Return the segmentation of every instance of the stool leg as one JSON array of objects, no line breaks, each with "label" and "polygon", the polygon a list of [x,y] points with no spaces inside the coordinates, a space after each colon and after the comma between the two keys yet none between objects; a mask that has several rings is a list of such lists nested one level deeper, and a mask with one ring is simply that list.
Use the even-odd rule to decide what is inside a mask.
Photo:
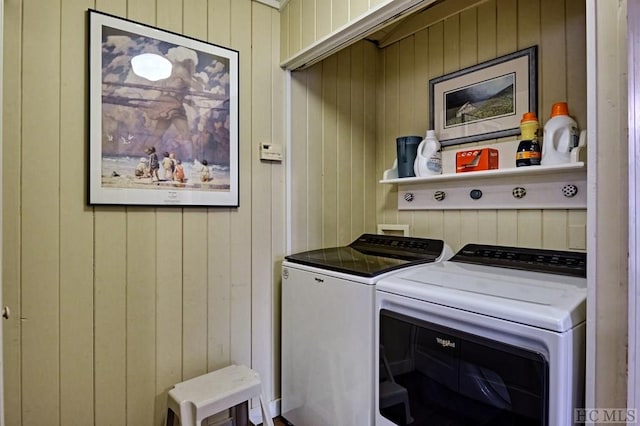
[{"label": "stool leg", "polygon": [[263,426],[274,426],[272,418],[268,407],[265,403],[262,393],[259,398],[260,402],[261,410],[263,421]]},{"label": "stool leg", "polygon": [[167,413],[166,422],[166,426],[175,426],[175,416],[172,410],[168,408]]},{"label": "stool leg", "polygon": [[249,426],[248,405],[248,401],[243,402],[231,408],[231,412],[233,420],[233,426]]}]

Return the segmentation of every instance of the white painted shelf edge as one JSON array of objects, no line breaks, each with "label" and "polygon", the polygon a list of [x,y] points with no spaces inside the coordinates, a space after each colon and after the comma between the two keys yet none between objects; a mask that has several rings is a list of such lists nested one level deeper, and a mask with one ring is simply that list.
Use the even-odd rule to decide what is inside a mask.
[{"label": "white painted shelf edge", "polygon": [[388,169],[384,172],[383,179],[378,182],[382,184],[412,184],[436,182],[464,181],[470,179],[474,180],[484,178],[488,179],[493,178],[498,178],[510,176],[528,176],[563,173],[570,173],[582,170],[586,171],[585,162],[573,162],[560,165],[542,166],[532,166],[513,168],[507,168],[473,172],[454,173],[422,177],[415,177],[397,178],[397,168]]}]

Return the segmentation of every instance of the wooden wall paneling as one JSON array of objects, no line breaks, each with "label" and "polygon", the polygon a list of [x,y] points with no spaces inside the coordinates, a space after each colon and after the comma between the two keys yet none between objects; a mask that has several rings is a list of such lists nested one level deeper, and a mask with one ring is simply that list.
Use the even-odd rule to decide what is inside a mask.
[{"label": "wooden wall paneling", "polygon": [[542,0],[542,11],[544,18],[541,23],[541,39],[539,53],[539,57],[541,73],[539,94],[540,98],[539,106],[540,110],[539,116],[544,124],[548,119],[552,104],[556,102],[566,101],[566,78],[560,78],[556,76],[567,76],[566,60],[564,12],[564,2]]},{"label": "wooden wall paneling", "polygon": [[376,190],[378,181],[382,176],[381,172],[378,173],[376,161],[377,130],[376,103],[377,95],[376,86],[379,54],[376,46],[373,43],[363,42],[364,50],[364,57],[363,78],[365,83],[364,98],[364,137],[365,145],[364,164],[365,170],[364,174],[365,218],[365,231],[373,233],[377,232]]},{"label": "wooden wall paneling", "polygon": [[316,0],[303,0],[301,6],[302,10],[301,11],[302,18],[301,19],[301,32],[302,46],[308,46],[312,44],[316,39]]},{"label": "wooden wall paneling", "polygon": [[[332,29],[332,25],[331,20],[332,14],[331,10],[332,6],[332,0],[315,0],[315,25],[316,31],[315,36],[315,40],[319,40],[326,36],[330,33]],[[290,51],[291,54],[295,53],[295,51]]]},{"label": "wooden wall paneling", "polygon": [[[413,36],[401,40],[398,44],[398,57],[397,74],[398,78],[397,116],[398,125],[397,136],[411,135],[424,137],[423,130],[424,124],[420,123],[416,115],[414,106],[418,103],[415,92],[415,87],[416,83],[415,78],[416,74],[415,65],[415,41]],[[413,225],[413,221],[414,213],[409,211],[397,211],[397,223]]]},{"label": "wooden wall paneling", "polygon": [[323,247],[323,233],[324,225],[323,220],[324,180],[323,157],[324,123],[323,110],[324,106],[323,95],[323,71],[324,67],[321,63],[311,67],[307,72],[307,86],[306,99],[307,119],[308,123],[306,137],[299,140],[294,140],[294,143],[302,143],[307,140],[305,161],[302,165],[307,167],[307,180],[308,196],[306,205],[307,225],[306,248],[310,250]]},{"label": "wooden wall paneling", "polygon": [[[190,7],[185,8],[182,1],[160,0],[156,0],[156,25],[160,28],[179,33],[183,33],[187,35],[193,32],[190,26],[183,26],[183,15],[183,9],[186,14],[192,8]],[[204,12],[198,7],[193,7],[201,13]],[[206,18],[206,9],[201,17]],[[202,34],[199,30],[196,34]]]},{"label": "wooden wall paneling", "polygon": [[[207,209],[184,209],[182,225],[183,250],[181,258],[182,266],[182,301],[183,305],[182,320],[182,370],[183,380],[207,373],[209,364],[208,347],[209,310],[208,299],[209,284],[208,279],[209,260],[207,251],[211,243],[206,237],[208,233]],[[184,4],[182,14],[183,31],[185,35],[202,40],[208,40],[208,5],[206,0],[195,0]]]},{"label": "wooden wall paneling", "polygon": [[4,389],[11,392],[3,391],[5,425],[22,425],[21,342],[22,317],[21,306],[21,226],[22,169],[21,156],[21,136],[22,108],[16,107],[22,103],[22,66],[21,55],[23,42],[22,37],[23,31],[22,6],[21,2],[5,2],[4,7],[3,63],[2,108],[3,115],[2,132],[2,168],[3,174],[2,197],[2,236],[2,299],[4,304],[10,307],[12,315],[7,319],[2,321],[3,367]]},{"label": "wooden wall paneling", "polygon": [[538,248],[542,248],[542,214],[541,210],[518,210],[518,238],[517,242],[519,246]]},{"label": "wooden wall paneling", "polygon": [[360,16],[366,12],[369,8],[368,0],[349,0],[349,19],[352,20]]},{"label": "wooden wall paneling", "polygon": [[216,244],[211,245],[207,251],[208,263],[207,320],[208,347],[207,352],[207,370],[212,371],[227,366],[232,362],[231,347],[231,327],[232,293],[231,289],[232,275],[231,268],[232,262],[230,248],[233,243],[231,219],[231,213],[226,209],[209,211],[207,215],[207,240]]},{"label": "wooden wall paneling", "polygon": [[364,232],[366,228],[365,212],[366,198],[365,174],[366,166],[366,140],[364,95],[366,82],[364,74],[365,62],[365,42],[358,42],[349,48],[351,68],[349,77],[351,86],[349,93],[351,100],[351,113],[350,134],[352,151],[350,177],[351,183],[348,196],[351,201],[350,215],[349,219],[350,225],[350,234],[348,239],[352,240]]},{"label": "wooden wall paneling", "polygon": [[402,24],[390,30],[388,34],[380,40],[380,47],[383,48],[413,34],[428,28],[433,25],[451,16],[461,13],[459,12],[475,7],[479,0],[448,0],[444,2],[435,2],[428,7],[428,12],[418,12],[403,19]]},{"label": "wooden wall paneling", "polygon": [[[441,21],[426,29],[427,35],[428,80],[435,78],[444,74],[444,23]],[[444,239],[444,211],[430,211],[425,212],[428,230],[424,236],[440,239]],[[429,100],[428,102],[428,113],[431,114]]]},{"label": "wooden wall paneling", "polygon": [[496,0],[497,10],[496,20],[497,28],[496,38],[497,44],[497,56],[508,54],[517,50],[517,12],[518,2],[511,0]]},{"label": "wooden wall paneling", "polygon": [[[183,22],[182,33],[188,36],[201,40],[206,41],[208,36],[208,0],[190,0],[190,1],[183,3],[181,15],[176,9],[176,15],[174,18],[176,21],[175,25],[178,26],[178,20],[181,16]],[[167,0],[154,0],[158,2]],[[181,2],[177,2],[179,6]]]},{"label": "wooden wall paneling", "polygon": [[289,18],[289,31],[288,35],[289,39],[289,45],[288,47],[290,52],[299,52],[302,48],[302,38],[303,26],[306,22],[303,25],[302,18],[302,6],[303,0],[290,0],[288,4]]},{"label": "wooden wall paneling", "polygon": [[126,311],[126,367],[127,425],[153,425],[156,383],[156,301],[157,262],[166,260],[157,259],[156,240],[157,226],[155,216],[152,209],[142,208],[132,208],[127,211],[127,264]]},{"label": "wooden wall paneling", "polygon": [[471,8],[460,12],[460,67],[464,68],[478,63],[478,52],[479,44],[478,37],[479,33],[478,28],[478,13],[477,8]]},{"label": "wooden wall paneling", "polygon": [[[94,331],[94,366],[95,426],[127,425],[127,267],[127,218],[126,209],[119,207],[96,207],[94,215]],[[119,16],[126,16],[126,0],[120,0],[119,2],[98,0],[95,7],[99,10]]]},{"label": "wooden wall paneling", "polygon": [[[414,77],[415,81],[414,86],[415,97],[416,99],[413,105],[415,109],[416,123],[420,135],[426,135],[426,132],[429,128],[429,63],[428,59],[429,51],[429,38],[427,29],[424,29],[415,33],[413,37],[414,41]],[[411,234],[417,236],[428,236],[428,214],[425,212],[414,212],[411,227]]]},{"label": "wooden wall paneling", "polygon": [[[381,141],[383,149],[384,168],[390,168],[397,156],[396,143],[396,138],[405,135],[400,133],[399,122],[399,46],[396,44],[389,47],[384,50],[384,74],[383,97],[380,101],[384,103],[384,115],[382,119],[384,123],[384,130]],[[397,202],[397,185],[385,185],[384,191],[383,208],[383,215],[381,223],[397,223],[398,219]]]},{"label": "wooden wall paneling", "polygon": [[[60,269],[59,246],[60,218],[59,189],[60,119],[59,114],[60,86],[49,82],[60,82],[60,6],[53,3],[40,4],[27,3],[23,5],[23,22],[26,27],[37,27],[40,31],[28,31],[23,34],[23,110],[27,113],[22,116],[22,158],[29,160],[23,161],[22,190],[22,248],[22,385],[22,421],[26,424],[48,423],[55,425],[59,424],[60,408],[59,404],[60,390],[59,350],[60,346],[59,313]],[[43,78],[42,64],[47,64],[47,78]]]},{"label": "wooden wall paneling", "polygon": [[461,247],[462,241],[461,218],[461,210],[445,210],[443,217],[443,226],[444,230],[442,238],[455,252]]},{"label": "wooden wall paneling", "polygon": [[387,54],[386,49],[380,51],[377,55],[376,64],[376,68],[379,72],[375,76],[374,97],[375,95],[375,135],[376,189],[376,230],[377,228],[377,223],[384,223],[385,219],[385,211],[389,195],[394,189],[395,185],[383,185],[377,184],[378,180],[382,178],[383,171],[392,167],[395,156],[391,157],[387,154],[387,144],[383,143],[385,140],[386,122],[384,118],[386,113],[384,98],[386,87],[386,62]]},{"label": "wooden wall paneling", "polygon": [[168,390],[183,379],[182,370],[183,361],[182,357],[183,329],[183,262],[182,258],[183,248],[183,239],[182,224],[183,218],[182,209],[171,209],[166,211],[157,213],[156,217],[157,229],[156,248],[158,261],[156,265],[157,282],[156,287],[156,372],[155,379],[156,383],[155,392],[156,398],[154,424],[160,424],[166,413],[166,399]]},{"label": "wooden wall paneling", "polygon": [[[152,425],[154,420],[156,381],[156,348],[155,344],[156,328],[156,298],[157,264],[160,260],[156,258],[157,224],[153,209],[141,208],[133,208],[127,210],[127,337],[127,424]],[[155,0],[145,0],[138,2],[128,2],[127,7],[127,18],[155,26]]]},{"label": "wooden wall paneling", "polygon": [[445,74],[461,69],[460,62],[460,20],[459,15],[455,15],[444,20],[443,25],[443,62],[444,68],[443,70]]},{"label": "wooden wall paneling", "polygon": [[[562,27],[564,24],[564,12],[557,10],[549,11],[545,11],[543,3],[547,0],[533,0],[531,1],[518,1],[518,48],[521,49],[535,45],[539,45],[541,34],[541,22],[555,21],[554,24],[560,23]],[[564,1],[552,1],[556,8],[562,9]],[[559,16],[555,16],[559,12]]]},{"label": "wooden wall paneling", "polygon": [[497,244],[507,246],[518,246],[518,233],[517,210],[499,210],[497,213]]},{"label": "wooden wall paneling", "polygon": [[414,45],[413,53],[414,81],[413,90],[415,99],[413,103],[415,126],[415,131],[424,137],[429,129],[429,81],[430,77],[429,60],[429,34],[427,30],[421,30],[413,35]]},{"label": "wooden wall paneling", "polygon": [[351,215],[352,203],[351,196],[353,164],[352,159],[352,145],[351,124],[355,118],[351,115],[351,48],[346,48],[337,53],[336,98],[337,125],[336,144],[337,182],[336,181],[337,203],[333,208],[337,211],[337,245],[346,245],[352,241]]},{"label": "wooden wall paneling", "polygon": [[[156,274],[158,278],[156,284],[156,361],[154,425],[162,424],[166,411],[167,392],[174,384],[183,380],[182,344],[183,340],[183,257],[183,208],[174,209],[158,209],[156,215],[156,249],[157,253]],[[183,33],[183,3],[170,0],[156,0],[156,26],[178,33]],[[193,28],[191,21],[184,27],[192,32]],[[193,8],[202,12],[194,2]],[[206,18],[205,12],[201,17]]]},{"label": "wooden wall paneling", "polygon": [[354,169],[359,171],[353,175],[354,183],[352,225],[353,238],[365,232],[373,233],[377,232],[376,208],[376,183],[381,177],[377,175],[376,166],[376,101],[376,70],[378,49],[371,43],[363,41],[353,46],[353,53],[352,72],[354,84],[352,91],[354,104],[353,109],[357,126],[353,131],[354,137],[354,159],[357,158],[358,164]]},{"label": "wooden wall paneling", "polygon": [[478,212],[478,229],[477,242],[481,244],[490,244],[494,245],[498,242],[496,238],[498,225],[497,224],[497,211],[493,210],[482,210]]},{"label": "wooden wall paneling", "polygon": [[[271,142],[272,134],[272,126],[276,122],[271,114],[265,112],[274,110],[273,99],[273,67],[257,66],[252,69],[252,93],[251,110],[252,132],[254,140],[251,157],[252,167],[251,185],[252,205],[261,207],[257,209],[252,209],[251,234],[251,365],[259,374],[265,385],[274,381],[271,364],[273,351],[271,345],[271,338],[273,334],[272,317],[272,270],[273,266],[272,243],[272,204],[278,200],[271,197],[272,173],[278,167],[270,162],[261,161],[257,144],[264,142]],[[272,56],[271,49],[272,31],[271,8],[253,1],[252,8],[252,37],[251,64],[270,64]],[[272,393],[270,388],[268,394],[264,396],[267,401],[272,400]]]},{"label": "wooden wall paneling", "polygon": [[459,216],[460,224],[459,222],[460,235],[459,248],[461,248],[464,244],[472,242],[477,243],[479,240],[480,228],[483,224],[479,221],[479,211],[475,210],[461,210]]},{"label": "wooden wall paneling", "polygon": [[[232,362],[231,353],[231,335],[232,265],[230,248],[233,240],[233,231],[231,223],[232,214],[234,210],[229,208],[216,208],[207,210],[207,238],[209,245],[207,252],[208,260],[207,325],[208,330],[207,369],[210,371],[227,366]],[[209,0],[207,13],[208,21],[207,38],[210,42],[231,48],[231,0]],[[241,123],[244,116],[240,110],[240,119]],[[239,136],[241,140],[245,135],[241,132]],[[240,181],[242,183],[242,174]]]},{"label": "wooden wall paneling", "polygon": [[[316,180],[321,182],[321,174],[311,177],[309,169],[311,163],[320,162],[321,158],[309,158],[308,152],[313,142],[318,143],[320,142],[308,140],[312,135],[308,131],[308,127],[313,125],[313,121],[320,121],[320,117],[309,114],[308,109],[310,103],[308,89],[308,78],[312,68],[299,72],[292,72],[291,77],[291,145],[290,159],[291,171],[291,188],[291,251],[298,252],[308,248],[308,216],[310,212],[309,203],[311,199],[320,195],[318,192],[310,190],[309,186]],[[316,69],[322,65],[315,65]]]},{"label": "wooden wall paneling", "polygon": [[60,217],[60,424],[72,424],[79,419],[92,419],[94,415],[93,370],[93,256],[93,215],[86,213],[85,180],[79,176],[85,176],[87,152],[86,127],[78,124],[78,117],[85,116],[85,84],[77,84],[86,80],[86,69],[78,66],[79,58],[87,58],[84,44],[74,42],[85,37],[86,10],[93,6],[93,1],[77,0],[61,4],[61,43],[60,60],[61,67],[60,138],[60,211],[64,212]]},{"label": "wooden wall paneling", "polygon": [[349,10],[350,4],[352,0],[331,0],[331,26],[332,32],[347,24],[352,18],[349,14]]},{"label": "wooden wall paneling", "polygon": [[[587,214],[587,210],[570,210],[567,214],[567,230],[570,230],[569,226],[579,226],[583,227],[583,232],[582,236],[584,239],[585,244],[587,240],[587,221],[588,223]],[[571,250],[574,250],[574,248],[570,246],[566,247]]]},{"label": "wooden wall paneling", "polygon": [[489,0],[482,3],[477,6],[477,59],[478,63],[486,61],[497,57],[496,50],[497,39],[496,32],[496,17],[496,0]]},{"label": "wooden wall paneling", "polygon": [[415,37],[409,37],[399,42],[398,59],[398,127],[400,134],[422,136],[421,132],[423,124],[416,114],[415,108],[412,107],[419,101],[416,97],[415,88],[416,83],[415,54]]},{"label": "wooden wall paneling", "polygon": [[587,320],[587,365],[586,382],[593,385],[587,389],[586,403],[593,401],[592,407],[626,406],[626,351],[621,349],[627,345],[628,255],[628,136],[626,132],[627,121],[628,87],[626,82],[627,68],[627,2],[606,2],[588,1],[590,27],[589,42],[589,119],[590,131],[597,139],[589,147],[589,189],[588,210],[590,230],[588,238],[589,252],[593,257],[589,257]]},{"label": "wooden wall paneling", "polygon": [[[183,265],[182,284],[182,301],[183,305],[182,324],[182,372],[184,380],[206,373],[208,369],[208,332],[209,320],[208,313],[210,309],[207,303],[208,299],[208,241],[206,237],[208,222],[205,208],[185,212],[182,231],[183,239],[182,261]],[[170,262],[169,258],[165,261]]]},{"label": "wooden wall paneling", "polygon": [[336,209],[338,201],[338,192],[337,169],[338,163],[337,134],[338,130],[337,125],[338,118],[337,113],[337,74],[338,70],[337,55],[332,55],[323,62],[322,84],[323,102],[322,110],[323,132],[322,151],[323,185],[322,205],[323,217],[323,235],[322,246],[327,247],[338,246],[337,238],[338,216]]},{"label": "wooden wall paneling", "polygon": [[[240,206],[231,217],[232,233],[233,238],[231,248],[232,274],[231,288],[232,292],[231,305],[231,358],[233,362],[247,365],[251,364],[251,278],[250,261],[247,257],[246,247],[251,247],[251,230],[249,224],[251,220],[251,162],[252,130],[250,125],[251,109],[251,78],[252,66],[250,54],[240,55],[239,75],[240,87],[239,103],[240,125],[239,133],[240,185],[239,200]],[[251,0],[232,0],[231,5],[231,47],[241,52],[251,52],[251,32],[246,30],[251,26]]]},{"label": "wooden wall paneling", "polygon": [[544,210],[542,213],[542,221],[543,225],[542,234],[542,248],[551,249],[565,250],[569,249],[568,244],[568,228],[570,224],[568,220],[570,210]]},{"label": "wooden wall paneling", "polygon": [[121,207],[98,207],[95,209],[94,230],[95,259],[94,264],[94,349],[95,426],[117,425],[126,425],[127,387],[127,260],[127,216]]},{"label": "wooden wall paneling", "polygon": [[567,78],[566,83],[567,100],[570,110],[570,114],[575,118],[580,129],[585,129],[587,126],[587,99],[586,76],[586,59],[587,55],[586,48],[586,22],[585,18],[586,14],[586,2],[575,0],[565,0],[566,15],[565,29],[568,48],[566,50],[566,60],[567,76],[571,76],[571,78]]},{"label": "wooden wall paneling", "polygon": [[281,21],[280,30],[280,61],[283,61],[291,55],[289,48],[290,40],[289,42],[290,29],[289,31],[290,23],[290,3],[288,2],[280,12]]},{"label": "wooden wall paneling", "polygon": [[149,25],[155,26],[155,16],[156,0],[139,0],[141,1],[131,2],[127,3],[127,12],[126,18]]},{"label": "wooden wall paneling", "polygon": [[[281,265],[285,253],[286,211],[285,166],[283,162],[272,166],[271,194],[272,200],[272,244],[271,251],[273,266],[271,270],[272,274],[271,303],[271,330],[270,334],[272,337],[270,350],[271,356],[270,362],[271,374],[271,379],[265,386],[266,397],[270,401],[280,398],[280,353],[281,341],[280,337],[281,297]],[[272,140],[282,144],[284,150],[285,141],[284,110],[285,105],[284,90],[284,73],[278,65],[280,54],[278,32],[280,25],[280,13],[274,9],[271,13],[271,55],[270,62],[272,69],[272,115],[273,125],[271,131]],[[284,156],[289,155],[285,148]]]}]

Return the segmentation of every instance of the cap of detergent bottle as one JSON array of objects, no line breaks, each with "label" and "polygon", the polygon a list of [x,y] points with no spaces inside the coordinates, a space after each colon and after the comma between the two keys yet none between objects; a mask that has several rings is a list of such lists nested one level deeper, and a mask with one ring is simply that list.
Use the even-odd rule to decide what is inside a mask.
[{"label": "cap of detergent bottle", "polygon": [[551,113],[551,117],[560,116],[568,116],[569,114],[567,102],[557,102],[559,103],[554,103],[552,106]]}]

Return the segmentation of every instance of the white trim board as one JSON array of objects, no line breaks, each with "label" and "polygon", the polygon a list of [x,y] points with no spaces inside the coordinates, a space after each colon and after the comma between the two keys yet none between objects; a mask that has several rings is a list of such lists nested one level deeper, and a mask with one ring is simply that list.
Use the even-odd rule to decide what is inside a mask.
[{"label": "white trim board", "polygon": [[253,0],[259,3],[261,3],[276,9],[281,10],[284,5],[283,3],[282,3],[278,0]]},{"label": "white trim board", "polygon": [[281,63],[281,67],[290,70],[299,70],[304,69],[316,63],[375,32],[385,26],[406,16],[416,10],[427,6],[436,0],[386,0],[332,32],[323,38],[318,40]]}]

